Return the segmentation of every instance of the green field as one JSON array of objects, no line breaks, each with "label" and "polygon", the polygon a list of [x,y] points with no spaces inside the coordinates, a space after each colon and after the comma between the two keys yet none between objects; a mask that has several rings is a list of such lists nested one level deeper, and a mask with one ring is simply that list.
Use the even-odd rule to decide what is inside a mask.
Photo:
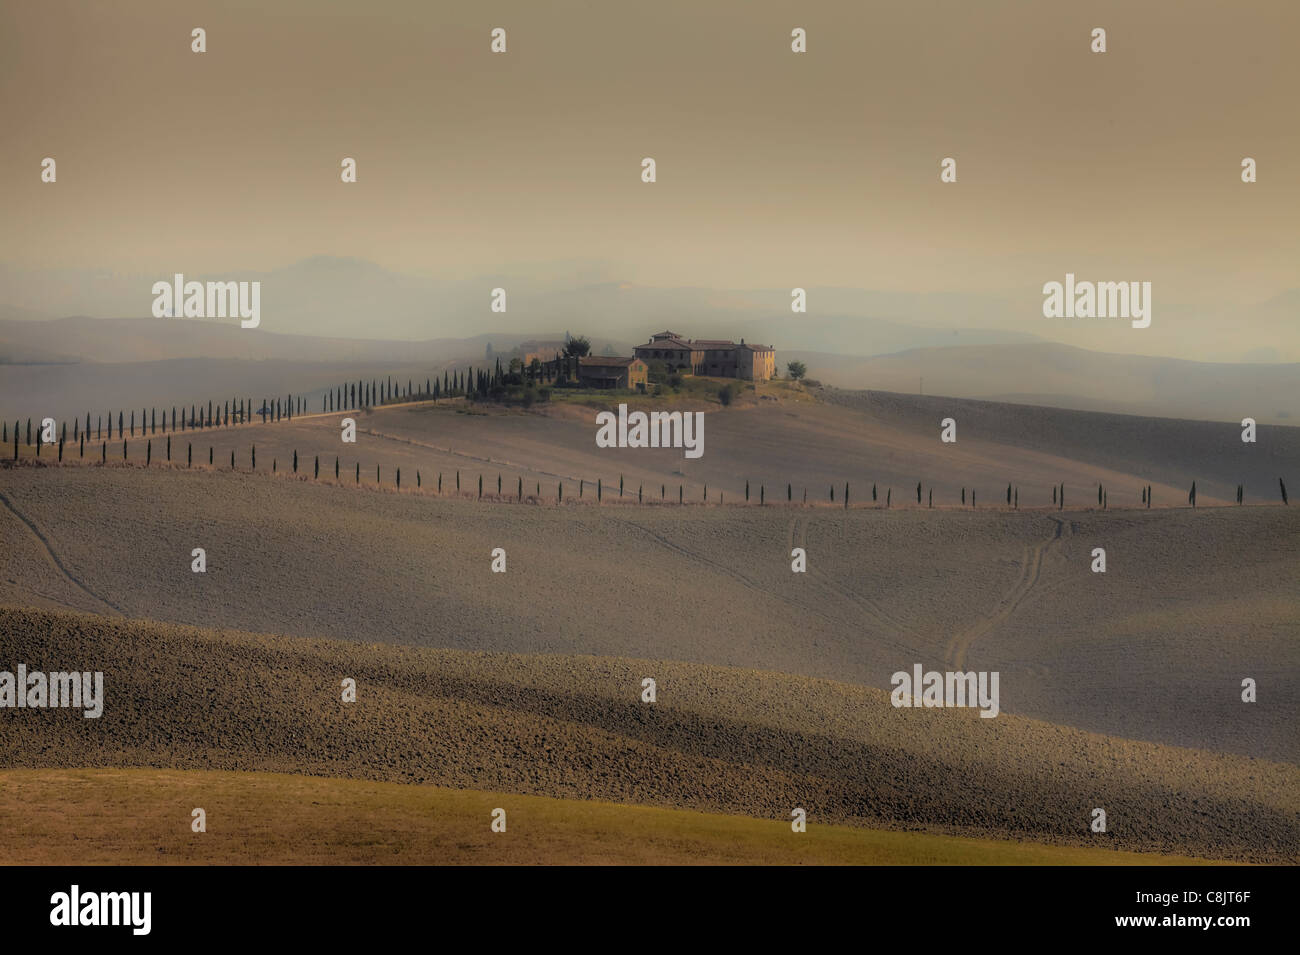
[{"label": "green field", "polygon": [[[0,773],[0,858],[11,864],[616,864],[634,864],[1113,865],[1186,864],[1204,861],[1184,857],[960,838],[925,833],[872,830],[808,822],[806,833],[795,834],[786,821],[624,805],[398,784],[259,773],[100,769],[96,770],[13,770]],[[191,831],[191,813],[196,806],[206,811],[207,832]],[[506,832],[490,831],[492,810],[506,809]]]}]

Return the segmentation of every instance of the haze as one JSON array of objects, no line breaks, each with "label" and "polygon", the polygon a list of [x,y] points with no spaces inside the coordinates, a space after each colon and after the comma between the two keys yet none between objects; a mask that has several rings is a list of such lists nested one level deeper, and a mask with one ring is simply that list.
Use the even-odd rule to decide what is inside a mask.
[{"label": "haze", "polygon": [[[0,117],[8,134],[0,162],[0,304],[50,315],[147,316],[150,283],[175,272],[232,279],[271,275],[317,256],[357,259],[418,289],[419,308],[376,289],[364,314],[266,285],[266,330],[373,338],[430,338],[485,328],[552,328],[566,306],[585,320],[620,322],[618,297],[582,312],[590,288],[648,290],[669,327],[677,290],[704,294],[686,332],[708,337],[711,309],[754,308],[791,320],[783,348],[799,347],[798,322],[830,320],[843,353],[883,352],[864,318],[957,329],[995,329],[1104,351],[1209,360],[1300,361],[1297,130],[1292,118],[1300,68],[1292,49],[1300,11],[1292,2],[1089,4],[915,2],[904,4],[657,3],[648,5],[383,3],[359,12],[309,2],[176,4],[7,4],[0,12]],[[1153,325],[1141,331],[1121,322],[1043,319],[1041,285],[1070,271],[1087,280],[1153,282]],[[488,290],[499,283],[513,291],[508,318],[488,313]],[[789,289],[809,289],[809,316],[789,315]],[[508,30],[508,53],[489,53],[489,30]],[[1108,53],[1089,52],[1092,27],[1108,29]],[[357,158],[359,182],[340,183],[341,158]],[[958,182],[939,183],[939,160],[957,159]],[[808,53],[790,53],[790,30],[808,30]],[[44,156],[58,160],[58,183],[39,181]],[[208,52],[190,52],[190,29],[206,28]],[[642,157],[657,159],[658,182],[640,182]],[[1244,156],[1258,161],[1259,182],[1240,182]],[[529,290],[553,296],[546,311]]]}]

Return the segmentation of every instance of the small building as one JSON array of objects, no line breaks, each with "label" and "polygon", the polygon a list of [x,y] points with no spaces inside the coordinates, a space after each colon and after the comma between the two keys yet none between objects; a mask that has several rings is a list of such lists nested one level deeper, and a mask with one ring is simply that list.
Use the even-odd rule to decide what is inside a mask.
[{"label": "small building", "polygon": [[648,368],[645,362],[635,357],[588,356],[580,358],[578,369],[578,381],[584,387],[606,389],[624,389],[644,392],[646,388]]},{"label": "small building", "polygon": [[523,366],[528,367],[535,360],[541,363],[553,361],[564,354],[565,343],[561,341],[543,341],[531,340],[518,344],[517,349]]}]

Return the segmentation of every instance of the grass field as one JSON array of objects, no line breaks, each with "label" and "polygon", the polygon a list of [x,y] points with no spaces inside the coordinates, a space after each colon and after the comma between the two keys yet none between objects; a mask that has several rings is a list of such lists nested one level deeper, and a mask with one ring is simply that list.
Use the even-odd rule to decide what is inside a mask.
[{"label": "grass field", "polygon": [[[15,771],[0,772],[0,857],[10,864],[101,865],[160,864],[615,864],[1160,865],[1204,862],[1186,857],[972,839],[917,832],[882,831],[821,824],[810,818],[806,833],[793,833],[789,822],[637,806],[386,783],[273,774],[112,769]],[[190,814],[196,806],[206,810],[207,832],[193,833]],[[506,809],[506,833],[490,831],[492,810]]]}]

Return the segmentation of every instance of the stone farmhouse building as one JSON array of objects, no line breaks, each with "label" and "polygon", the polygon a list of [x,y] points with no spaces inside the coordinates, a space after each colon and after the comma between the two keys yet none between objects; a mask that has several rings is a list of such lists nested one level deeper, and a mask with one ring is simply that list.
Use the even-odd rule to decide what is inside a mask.
[{"label": "stone farmhouse building", "polygon": [[621,389],[644,392],[647,388],[648,368],[645,362],[635,357],[588,356],[578,357],[561,356],[547,361],[539,361],[536,366],[525,366],[525,373],[531,376],[535,374],[543,381],[553,381],[564,379],[578,382],[582,387],[597,389]]},{"label": "stone farmhouse building", "polygon": [[645,392],[647,383],[648,367],[644,361],[635,357],[593,357],[584,357],[579,360],[578,375],[579,382],[585,387],[635,390]]},{"label": "stone farmhouse building", "polygon": [[693,374],[717,377],[731,377],[747,380],[764,381],[774,377],[776,366],[775,350],[772,346],[746,344],[743,338],[737,343],[727,340],[689,340],[670,330],[653,334],[646,344],[634,348],[634,355],[644,362],[661,361],[672,371],[688,371]]}]

